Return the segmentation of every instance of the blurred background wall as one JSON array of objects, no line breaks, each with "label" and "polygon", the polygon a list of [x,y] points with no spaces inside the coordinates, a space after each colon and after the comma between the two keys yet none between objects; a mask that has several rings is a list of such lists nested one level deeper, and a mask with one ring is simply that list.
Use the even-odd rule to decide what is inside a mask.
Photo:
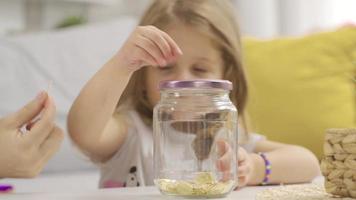
[{"label": "blurred background wall", "polygon": [[[236,8],[240,21],[243,34],[257,37],[268,38],[278,36],[288,36],[299,35],[322,29],[335,27],[347,23],[356,23],[356,0],[251,0],[232,0]],[[20,34],[26,32],[52,29],[56,27],[64,27],[72,24],[101,22],[111,20],[124,15],[139,17],[151,0],[0,0],[0,35],[7,35]]]}]

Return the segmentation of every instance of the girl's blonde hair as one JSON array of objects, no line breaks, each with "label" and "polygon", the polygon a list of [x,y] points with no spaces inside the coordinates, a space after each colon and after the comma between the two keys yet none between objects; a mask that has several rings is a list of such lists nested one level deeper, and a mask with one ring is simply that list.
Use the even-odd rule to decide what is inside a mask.
[{"label": "girl's blonde hair", "polygon": [[[231,4],[230,0],[155,0],[150,6],[141,19],[139,25],[143,26],[148,25],[152,25],[162,29],[173,23],[177,20],[195,28],[211,37],[220,49],[221,55],[224,62],[224,79],[231,81],[234,87],[230,95],[232,102],[236,105],[242,120],[246,133],[247,131],[246,120],[244,116],[248,93],[246,77],[243,68],[241,50],[240,34],[233,8]],[[142,68],[135,72],[129,82],[118,104],[119,109],[129,102],[141,116],[148,125],[152,124],[153,109],[149,102],[145,93],[145,68]]]}]

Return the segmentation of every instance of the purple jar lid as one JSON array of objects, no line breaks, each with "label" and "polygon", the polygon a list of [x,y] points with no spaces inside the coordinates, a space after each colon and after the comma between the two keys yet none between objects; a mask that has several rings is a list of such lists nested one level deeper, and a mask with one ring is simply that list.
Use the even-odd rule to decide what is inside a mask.
[{"label": "purple jar lid", "polygon": [[232,84],[230,81],[224,80],[203,79],[202,79],[200,80],[189,80],[169,81],[164,81],[160,82],[159,87],[160,90],[165,89],[176,89],[189,88],[193,88],[202,89],[200,88],[209,89],[217,89],[232,90]]}]

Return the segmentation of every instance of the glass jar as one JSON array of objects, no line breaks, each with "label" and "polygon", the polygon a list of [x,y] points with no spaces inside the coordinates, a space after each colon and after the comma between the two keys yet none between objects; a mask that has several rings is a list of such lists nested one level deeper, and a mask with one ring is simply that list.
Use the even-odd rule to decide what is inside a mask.
[{"label": "glass jar", "polygon": [[159,86],[161,93],[161,97],[159,102],[154,109],[153,125],[154,133],[154,180],[155,184],[163,194],[174,196],[179,196],[191,198],[212,198],[223,197],[230,193],[237,185],[237,114],[237,110],[229,98],[229,94],[232,87],[231,82],[223,80],[185,80],[183,81],[167,81],[161,82]]}]

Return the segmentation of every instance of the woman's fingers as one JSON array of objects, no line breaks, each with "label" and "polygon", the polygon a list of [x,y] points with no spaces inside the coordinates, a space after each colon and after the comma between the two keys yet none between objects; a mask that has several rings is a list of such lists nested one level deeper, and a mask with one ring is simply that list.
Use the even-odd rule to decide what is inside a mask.
[{"label": "woman's fingers", "polygon": [[15,113],[4,119],[5,122],[11,126],[16,127],[14,128],[19,128],[26,124],[32,120],[38,115],[39,115],[41,111],[48,96],[46,92],[40,92],[35,99],[31,101],[27,104],[21,109]]},{"label": "woman's fingers", "polygon": [[56,126],[54,126],[54,127],[49,135],[43,142],[41,145],[39,150],[42,155],[45,162],[46,162],[52,157],[54,153],[56,153],[59,148],[61,143],[63,139],[64,134],[60,128]]},{"label": "woman's fingers", "polygon": [[48,137],[52,130],[54,126],[54,121],[56,110],[55,105],[53,100],[49,95],[48,97],[42,112],[42,116],[40,118],[33,126],[29,132],[29,133],[25,136],[29,138],[29,142],[34,143],[40,144]]},{"label": "woman's fingers", "polygon": [[31,130],[34,125],[35,124],[41,119],[38,119],[40,118],[36,119],[33,121],[29,122],[26,126],[26,130],[29,131]]}]

